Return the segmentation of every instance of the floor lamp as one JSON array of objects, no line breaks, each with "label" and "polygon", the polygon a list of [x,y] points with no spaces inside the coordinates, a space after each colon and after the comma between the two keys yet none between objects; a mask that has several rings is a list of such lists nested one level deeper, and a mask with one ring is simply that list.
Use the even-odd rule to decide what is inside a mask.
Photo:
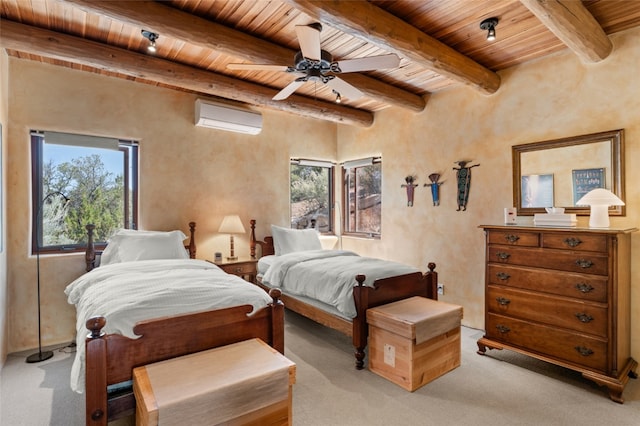
[{"label": "floor lamp", "polygon": [[37,271],[37,293],[38,315],[38,352],[31,355],[26,358],[26,363],[34,363],[43,361],[53,357],[53,351],[42,351],[41,338],[41,314],[40,291],[40,225],[42,218],[42,212],[45,202],[51,197],[55,195],[59,195],[64,198],[64,206],[69,200],[69,198],[59,191],[55,191],[46,195],[39,206],[35,224],[35,235]]}]

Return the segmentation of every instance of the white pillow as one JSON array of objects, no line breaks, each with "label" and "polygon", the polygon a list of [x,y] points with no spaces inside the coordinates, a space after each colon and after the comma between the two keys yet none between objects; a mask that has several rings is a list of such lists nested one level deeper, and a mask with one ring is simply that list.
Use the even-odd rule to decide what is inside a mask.
[{"label": "white pillow", "polygon": [[122,229],[109,239],[107,246],[103,252],[100,260],[100,264],[104,265],[116,263],[140,260],[167,259],[188,259],[189,257],[182,240],[186,239],[185,234],[178,230],[166,232],[156,231],[144,231],[128,230]]},{"label": "white pillow", "polygon": [[299,251],[312,250],[319,250],[323,248],[320,241],[318,232],[313,229],[306,229],[300,230],[280,227],[273,225],[271,226],[274,245],[275,255],[281,255]]}]

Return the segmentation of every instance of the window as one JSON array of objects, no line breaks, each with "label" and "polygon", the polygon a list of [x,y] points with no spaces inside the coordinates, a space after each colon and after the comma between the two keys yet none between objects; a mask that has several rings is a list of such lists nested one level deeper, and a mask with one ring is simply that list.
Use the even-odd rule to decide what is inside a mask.
[{"label": "window", "polygon": [[329,162],[309,160],[292,160],[290,168],[290,195],[291,227],[295,229],[312,228],[324,233],[333,232],[332,208],[333,202],[333,183],[334,165]]},{"label": "window", "polygon": [[32,154],[32,221],[32,251],[47,252],[51,253],[84,250],[87,239],[85,226],[90,223],[95,225],[94,237],[97,247],[101,247],[108,237],[118,228],[136,228],[137,222],[138,146],[136,142],[106,138],[51,132],[31,132]]},{"label": "window", "polygon": [[345,218],[344,222],[345,233],[356,234],[371,237],[381,237],[381,206],[382,170],[380,158],[369,158],[347,162],[343,164],[344,172]]}]

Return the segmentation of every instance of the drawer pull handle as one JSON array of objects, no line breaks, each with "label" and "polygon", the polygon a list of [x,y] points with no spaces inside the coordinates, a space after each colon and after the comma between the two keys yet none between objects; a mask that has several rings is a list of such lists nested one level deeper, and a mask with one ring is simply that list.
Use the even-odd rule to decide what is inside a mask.
[{"label": "drawer pull handle", "polygon": [[237,273],[239,273],[243,271],[244,270],[240,267],[237,267],[236,270]]},{"label": "drawer pull handle", "polygon": [[582,346],[576,346],[575,349],[581,355],[586,357],[587,356],[593,355],[594,351],[590,349]]},{"label": "drawer pull handle", "polygon": [[507,260],[510,256],[510,254],[505,252],[499,252],[495,255],[501,260]]},{"label": "drawer pull handle", "polygon": [[506,326],[502,325],[497,325],[496,327],[498,331],[498,332],[503,333],[501,334],[508,333],[510,330],[510,328]]},{"label": "drawer pull handle", "polygon": [[594,318],[591,316],[585,313],[576,313],[575,316],[583,323],[587,323],[591,322]]},{"label": "drawer pull handle", "polygon": [[503,306],[507,306],[510,302],[510,300],[502,297],[497,297],[496,300],[497,301],[499,305]]},{"label": "drawer pull handle", "polygon": [[570,247],[574,248],[581,244],[583,242],[578,238],[572,237],[564,239],[564,243],[566,244]]},{"label": "drawer pull handle", "polygon": [[575,263],[580,267],[584,269],[590,268],[594,264],[592,261],[585,259],[577,259]]},{"label": "drawer pull handle", "polygon": [[502,272],[500,272],[496,274],[497,278],[504,281],[509,279],[510,277],[510,275],[506,273]]},{"label": "drawer pull handle", "polygon": [[576,289],[583,293],[588,293],[594,290],[594,287],[586,283],[580,283],[576,284]]},{"label": "drawer pull handle", "polygon": [[518,241],[520,237],[516,235],[508,234],[505,236],[506,241],[513,244],[514,243]]}]

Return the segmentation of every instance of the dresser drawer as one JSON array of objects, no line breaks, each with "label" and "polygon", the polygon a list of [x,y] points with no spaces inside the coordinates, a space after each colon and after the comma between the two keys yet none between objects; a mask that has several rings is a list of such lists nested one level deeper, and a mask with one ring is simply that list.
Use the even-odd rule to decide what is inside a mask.
[{"label": "dresser drawer", "polygon": [[542,247],[548,248],[598,252],[605,253],[607,252],[607,237],[603,235],[575,234],[554,234],[550,233],[541,235]]},{"label": "dresser drawer", "polygon": [[523,289],[570,297],[586,301],[607,302],[607,286],[608,278],[601,276],[566,272],[562,272],[492,263],[487,266],[487,283],[491,284]]},{"label": "dresser drawer", "polygon": [[491,313],[487,313],[486,335],[491,339],[521,348],[531,353],[553,358],[604,373],[607,369],[607,344],[606,340],[566,331],[539,324],[532,324],[524,321]]},{"label": "dresser drawer", "polygon": [[528,266],[565,271],[576,272],[600,275],[607,275],[608,271],[608,258],[606,255],[587,252],[578,252],[532,248],[497,246],[490,246],[488,250],[488,262]]},{"label": "dresser drawer", "polygon": [[489,286],[487,290],[487,304],[490,312],[529,320],[546,324],[551,326],[570,329],[576,331],[603,337],[607,336],[607,306],[598,305],[538,294],[494,286]]},{"label": "dresser drawer", "polygon": [[539,247],[539,233],[533,232],[528,232],[513,230],[515,231],[505,230],[492,230],[488,232],[488,244],[503,244],[519,246]]}]

